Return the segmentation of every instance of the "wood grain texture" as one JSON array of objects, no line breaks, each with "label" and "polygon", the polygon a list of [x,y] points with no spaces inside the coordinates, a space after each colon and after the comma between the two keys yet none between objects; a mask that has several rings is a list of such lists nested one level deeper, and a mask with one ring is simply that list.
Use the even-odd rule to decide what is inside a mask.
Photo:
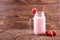
[{"label": "wood grain texture", "polygon": [[[53,0],[54,2],[49,1],[50,3],[47,2],[42,0],[37,0],[39,1],[35,0],[0,0],[0,21],[3,21],[1,22],[0,23],[0,28],[28,28],[29,26],[28,22],[29,24],[28,20],[29,22],[29,18],[33,17],[33,15],[31,11],[33,8],[37,8],[38,10],[39,11],[42,6],[45,6],[46,8],[45,13],[47,21],[47,29],[51,28],[51,29],[55,29],[60,28],[59,26],[58,28],[59,24],[58,21],[60,17],[58,16],[59,14],[57,13],[59,13],[58,9],[58,5],[56,4],[59,4],[57,0]],[[52,27],[53,27],[54,28],[52,28]]]},{"label": "wood grain texture", "polygon": [[[60,29],[60,0],[0,0],[0,40],[59,40],[60,39],[60,30],[58,30],[58,29]],[[48,30],[50,29],[52,32],[53,30],[56,31],[57,35],[53,37],[49,37],[45,35],[35,36],[35,35],[33,35],[33,30],[29,29],[29,20],[31,18],[35,15],[32,14],[32,12],[31,12],[33,8],[37,8],[39,12],[40,11],[40,9],[42,6],[45,6],[47,8],[45,9],[45,16],[46,16],[46,26]],[[31,25],[30,25],[32,29],[33,29],[33,22],[31,23]],[[55,30],[54,30],[55,29]],[[57,29],[57,30],[56,30]]]},{"label": "wood grain texture", "polygon": [[[0,36],[0,40],[42,40],[40,39],[45,40],[59,40],[60,38],[60,30],[55,30],[57,33],[57,35],[53,37],[52,37],[45,35],[37,35],[39,36],[34,35],[32,30],[28,29],[0,29],[0,33],[1,31]],[[51,31],[51,30],[50,29],[50,31]]]}]

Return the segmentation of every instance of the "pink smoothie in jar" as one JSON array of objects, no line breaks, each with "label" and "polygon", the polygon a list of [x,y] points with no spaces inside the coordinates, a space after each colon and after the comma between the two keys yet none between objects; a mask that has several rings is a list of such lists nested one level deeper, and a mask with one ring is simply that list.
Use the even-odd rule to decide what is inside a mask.
[{"label": "pink smoothie in jar", "polygon": [[36,13],[33,19],[34,21],[34,34],[38,35],[39,34],[45,34],[46,26],[46,20],[44,14],[44,12],[36,12]]}]

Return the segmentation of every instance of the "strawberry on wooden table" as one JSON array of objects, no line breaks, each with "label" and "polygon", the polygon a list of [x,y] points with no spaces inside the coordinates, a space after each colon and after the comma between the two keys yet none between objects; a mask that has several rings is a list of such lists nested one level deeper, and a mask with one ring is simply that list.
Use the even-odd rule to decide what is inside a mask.
[{"label": "strawberry on wooden table", "polygon": [[56,31],[53,31],[53,36],[56,36]]},{"label": "strawberry on wooden table", "polygon": [[53,33],[50,31],[49,31],[45,34],[48,36],[53,36]]},{"label": "strawberry on wooden table", "polygon": [[47,29],[46,34],[49,32]]},{"label": "strawberry on wooden table", "polygon": [[56,32],[54,31],[46,31],[46,35],[49,36],[56,36]]}]

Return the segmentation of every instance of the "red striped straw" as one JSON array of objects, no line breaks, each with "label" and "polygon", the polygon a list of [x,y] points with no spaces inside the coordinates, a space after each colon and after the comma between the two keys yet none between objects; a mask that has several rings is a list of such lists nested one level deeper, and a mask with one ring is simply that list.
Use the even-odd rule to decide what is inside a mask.
[{"label": "red striped straw", "polygon": [[41,7],[40,11],[44,12],[45,11],[45,7]]}]

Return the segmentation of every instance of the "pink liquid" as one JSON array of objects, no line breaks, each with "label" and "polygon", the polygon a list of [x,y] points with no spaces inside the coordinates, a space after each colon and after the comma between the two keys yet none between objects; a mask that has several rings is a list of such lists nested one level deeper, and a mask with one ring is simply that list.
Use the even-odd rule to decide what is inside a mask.
[{"label": "pink liquid", "polygon": [[45,18],[43,17],[35,17],[34,20],[34,34],[45,34]]}]

